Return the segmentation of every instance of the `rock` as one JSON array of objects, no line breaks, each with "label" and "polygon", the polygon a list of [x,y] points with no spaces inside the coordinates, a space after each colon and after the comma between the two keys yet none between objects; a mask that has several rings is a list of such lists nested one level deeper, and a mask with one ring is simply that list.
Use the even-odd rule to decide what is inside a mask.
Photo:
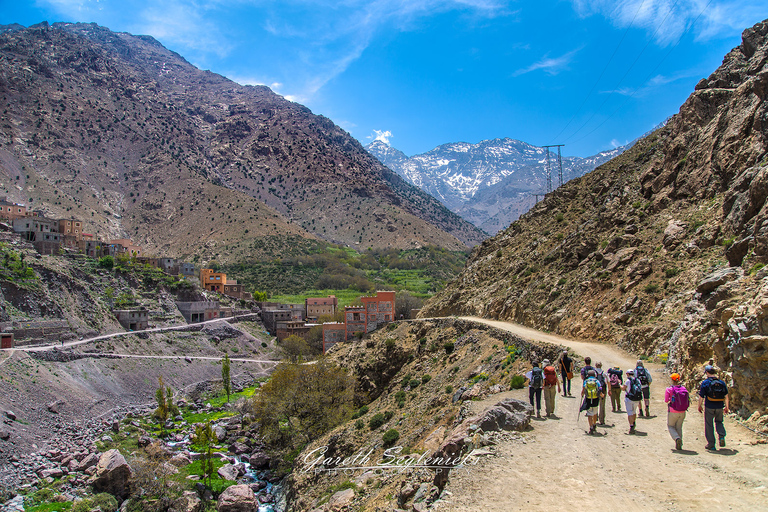
[{"label": "rock", "polygon": [[120,429],[119,422],[117,421],[113,421],[111,425],[111,430],[115,433],[119,433]]},{"label": "rock", "polygon": [[3,512],[25,512],[24,501],[24,496],[19,495],[4,503],[2,507]]},{"label": "rock", "polygon": [[633,258],[638,249],[635,247],[629,247],[622,249],[618,250],[611,258],[607,265],[606,269],[610,271],[614,271],[621,266],[625,265],[630,262]]},{"label": "rock", "polygon": [[335,512],[340,511],[350,506],[354,498],[355,494],[354,489],[345,489],[340,491],[339,491],[332,495],[328,503],[328,510]]},{"label": "rock", "polygon": [[533,411],[533,407],[529,404],[520,400],[508,398],[487,409],[474,422],[485,432],[502,430],[506,431],[517,430],[523,430],[528,428]]},{"label": "rock", "polygon": [[6,430],[0,430],[0,440],[4,440],[5,441],[9,439],[10,437],[10,432]]},{"label": "rock", "polygon": [[123,455],[117,449],[112,449],[102,454],[96,467],[96,477],[93,483],[93,488],[95,492],[106,492],[121,499],[127,498],[130,494],[130,480],[132,472],[131,469]]},{"label": "rock", "polygon": [[244,484],[240,485],[233,485],[224,490],[219,497],[217,504],[217,512],[256,512],[258,509],[258,504],[252,489],[247,485]]},{"label": "rock", "polygon": [[229,446],[229,451],[237,455],[241,455],[250,451],[249,447],[243,443],[239,442],[235,442]]},{"label": "rock", "polygon": [[705,277],[697,286],[696,291],[702,294],[710,293],[711,292],[720,286],[728,282],[736,279],[740,277],[742,273],[741,269],[737,267],[728,267],[730,268],[721,269],[714,272]]},{"label": "rock", "polygon": [[249,462],[254,469],[265,469],[269,467],[270,461],[270,457],[265,453],[261,451],[253,452],[250,457]]},{"label": "rock", "polygon": [[38,473],[41,479],[45,479],[50,477],[56,479],[54,478],[59,478],[64,475],[63,471],[59,468],[52,468],[43,470]]},{"label": "rock", "polygon": [[688,227],[686,223],[674,219],[669,221],[668,225],[664,232],[663,243],[664,247],[668,249],[672,249],[681,243],[686,234]]},{"label": "rock", "polygon": [[258,501],[262,504],[270,503],[274,501],[274,497],[272,494],[266,493],[259,496],[258,497]]},{"label": "rock", "polygon": [[187,465],[192,462],[190,458],[184,454],[178,454],[170,458],[169,463],[177,467],[182,467]]},{"label": "rock", "polygon": [[232,481],[236,481],[238,477],[238,471],[235,465],[230,464],[226,464],[217,470],[217,473],[222,479]]},{"label": "rock", "polygon": [[221,442],[225,440],[227,436],[227,432],[226,429],[221,426],[217,425],[213,427],[213,432],[219,442]]},{"label": "rock", "polygon": [[66,402],[62,400],[58,400],[47,404],[47,406],[46,407],[48,411],[54,414],[58,414],[66,403]]},{"label": "rock", "polygon": [[148,435],[143,435],[138,438],[137,445],[140,448],[145,447],[151,444],[151,439]]},{"label": "rock", "polygon": [[460,387],[459,389],[454,392],[452,399],[452,403],[454,403],[458,402],[461,398],[463,394],[463,393],[468,389],[464,387]]},{"label": "rock", "polygon": [[171,505],[169,512],[201,512],[204,508],[202,503],[195,491],[185,491],[182,496]]},{"label": "rock", "polygon": [[17,418],[16,414],[12,411],[11,410],[7,410],[6,412],[5,410],[5,416],[12,421],[15,421]]},{"label": "rock", "polygon": [[82,461],[78,463],[75,469],[77,471],[84,471],[87,469],[97,465],[99,461],[99,455],[93,453],[86,456]]},{"label": "rock", "polygon": [[726,250],[725,254],[731,267],[740,266],[744,258],[747,254],[749,252],[750,246],[754,245],[755,239],[752,235],[732,243]]},{"label": "rock", "polygon": [[637,261],[633,263],[628,267],[627,272],[629,276],[644,276],[648,275],[652,273],[652,267],[651,260],[647,258],[642,258]]}]

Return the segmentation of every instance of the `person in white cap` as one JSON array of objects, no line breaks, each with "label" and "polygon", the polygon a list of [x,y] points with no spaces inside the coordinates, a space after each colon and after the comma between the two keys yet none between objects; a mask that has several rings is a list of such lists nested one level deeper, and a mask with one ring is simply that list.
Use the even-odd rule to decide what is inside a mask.
[{"label": "person in white cap", "polygon": [[625,405],[628,416],[628,419],[630,427],[629,434],[635,434],[635,423],[637,416],[637,411],[643,398],[642,391],[642,386],[640,382],[635,376],[635,369],[629,369],[626,371],[627,379],[622,386],[622,388],[625,392]]},{"label": "person in white cap", "polygon": [[561,389],[560,384],[555,367],[552,366],[549,359],[546,359],[542,362],[544,378],[544,396],[546,417],[554,416],[555,407],[556,393],[560,393]]}]

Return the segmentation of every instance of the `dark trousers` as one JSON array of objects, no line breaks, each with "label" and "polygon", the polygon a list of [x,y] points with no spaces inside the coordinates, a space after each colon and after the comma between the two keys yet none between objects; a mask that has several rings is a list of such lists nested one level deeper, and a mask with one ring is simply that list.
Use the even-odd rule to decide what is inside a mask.
[{"label": "dark trousers", "polygon": [[716,446],[715,431],[717,432],[718,437],[725,437],[726,433],[723,422],[724,413],[724,409],[714,409],[705,407],[704,411],[705,427],[705,436],[707,441],[707,445],[711,447]]},{"label": "dark trousers", "polygon": [[535,407],[538,412],[541,408],[541,404],[542,388],[537,388],[529,387],[529,399],[532,406],[534,405],[534,396],[536,402]]},{"label": "dark trousers", "polygon": [[563,393],[566,394],[570,394],[571,392],[571,381],[567,376],[567,372],[561,370],[562,379],[563,383]]}]

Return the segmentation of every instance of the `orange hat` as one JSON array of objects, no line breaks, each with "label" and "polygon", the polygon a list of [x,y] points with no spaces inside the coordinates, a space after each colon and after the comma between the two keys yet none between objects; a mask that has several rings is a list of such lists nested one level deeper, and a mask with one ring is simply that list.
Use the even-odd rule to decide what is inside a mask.
[{"label": "orange hat", "polygon": [[679,373],[674,373],[670,375],[670,378],[674,381],[679,381],[681,377]]}]

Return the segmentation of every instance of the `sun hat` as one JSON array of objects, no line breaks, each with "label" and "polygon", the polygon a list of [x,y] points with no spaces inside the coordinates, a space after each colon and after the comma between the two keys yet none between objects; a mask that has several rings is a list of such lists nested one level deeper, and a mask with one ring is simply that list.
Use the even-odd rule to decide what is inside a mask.
[{"label": "sun hat", "polygon": [[704,368],[705,372],[710,373],[714,373],[715,371],[715,370],[713,366],[708,364]]},{"label": "sun hat", "polygon": [[632,374],[633,376],[635,372],[634,369],[630,369],[626,370],[627,375],[628,374]]},{"label": "sun hat", "polygon": [[641,360],[637,360],[637,363],[636,363],[638,367],[643,367],[644,365],[643,361]]},{"label": "sun hat", "polygon": [[674,381],[679,381],[681,377],[679,373],[674,373],[670,375],[670,378]]},{"label": "sun hat", "polygon": [[544,359],[542,362],[543,365],[548,365],[550,364],[550,360],[548,359]]}]

